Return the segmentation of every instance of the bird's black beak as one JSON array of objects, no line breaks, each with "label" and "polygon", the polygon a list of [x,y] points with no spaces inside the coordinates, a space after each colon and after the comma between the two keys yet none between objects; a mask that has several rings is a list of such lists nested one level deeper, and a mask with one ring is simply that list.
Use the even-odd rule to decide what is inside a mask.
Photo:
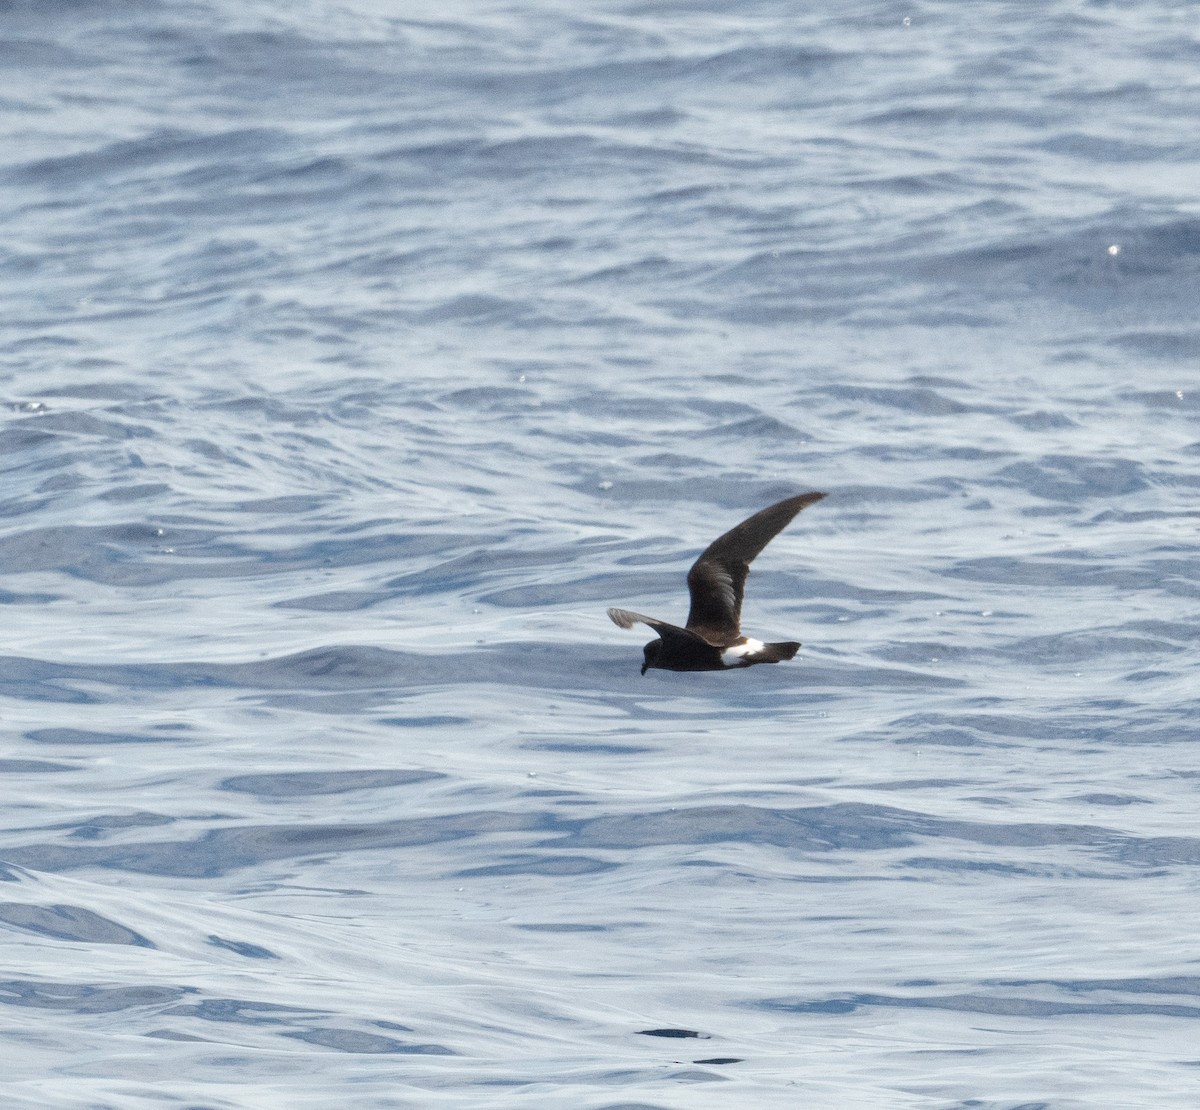
[{"label": "bird's black beak", "polygon": [[641,669],[641,675],[644,676],[649,665],[644,663]]}]

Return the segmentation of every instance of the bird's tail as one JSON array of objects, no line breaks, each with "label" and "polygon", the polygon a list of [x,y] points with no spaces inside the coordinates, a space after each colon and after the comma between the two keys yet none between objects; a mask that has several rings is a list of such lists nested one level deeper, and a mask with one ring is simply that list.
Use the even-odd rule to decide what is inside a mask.
[{"label": "bird's tail", "polygon": [[762,649],[747,658],[749,663],[775,663],[792,659],[802,645],[797,642],[789,642],[764,643]]}]

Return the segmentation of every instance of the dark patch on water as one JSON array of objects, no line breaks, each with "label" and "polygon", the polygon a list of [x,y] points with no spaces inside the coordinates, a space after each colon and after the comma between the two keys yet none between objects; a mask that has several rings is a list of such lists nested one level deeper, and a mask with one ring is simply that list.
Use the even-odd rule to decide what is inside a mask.
[{"label": "dark patch on water", "polygon": [[693,1039],[697,1038],[708,1039],[707,1035],[696,1031],[677,1028],[657,1028],[637,1031],[637,1035],[677,1039]]},{"label": "dark patch on water", "polygon": [[124,945],[146,948],[156,947],[150,940],[135,931],[83,907],[62,904],[40,905],[21,903],[0,903],[0,920],[8,925],[57,940],[85,943]]},{"label": "dark patch on water", "polygon": [[251,794],[266,798],[283,798],[339,794],[426,782],[447,777],[437,772],[380,769],[376,770],[292,772],[262,773],[235,776],[225,779],[219,784],[221,789]]},{"label": "dark patch on water", "polygon": [[248,959],[280,959],[278,955],[265,947],[248,942],[231,940],[212,934],[207,939],[212,946],[226,950]]}]

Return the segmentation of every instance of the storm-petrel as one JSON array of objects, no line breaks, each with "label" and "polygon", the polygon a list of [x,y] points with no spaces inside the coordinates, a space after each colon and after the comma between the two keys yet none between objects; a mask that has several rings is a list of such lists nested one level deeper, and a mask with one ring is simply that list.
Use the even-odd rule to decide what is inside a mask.
[{"label": "storm-petrel", "polygon": [[773,663],[792,659],[802,644],[795,642],[766,643],[744,636],[740,630],[740,615],[749,564],[801,510],[825,497],[825,493],[811,492],[791,497],[758,512],[719,537],[699,557],[686,576],[692,603],[684,629],[651,617],[616,608],[608,608],[608,615],[618,626],[628,629],[641,621],[660,635],[644,647],[643,676],[650,667],[684,672],[742,668],[761,663]]}]

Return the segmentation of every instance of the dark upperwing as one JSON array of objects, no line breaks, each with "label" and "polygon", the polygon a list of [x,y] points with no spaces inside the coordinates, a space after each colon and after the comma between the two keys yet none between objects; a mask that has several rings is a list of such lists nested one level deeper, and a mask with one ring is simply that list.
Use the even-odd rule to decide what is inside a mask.
[{"label": "dark upperwing", "polygon": [[[700,556],[690,570],[687,578],[691,601],[686,630],[714,644],[726,644],[740,637],[740,620],[745,584],[751,562],[765,547],[801,510],[827,496],[820,492],[810,492],[786,499],[756,513],[715,540]],[[639,617],[644,622],[654,627],[656,623]]]},{"label": "dark upperwing", "polygon": [[623,628],[630,629],[639,622],[651,627],[666,642],[704,643],[702,637],[690,630],[682,628],[660,620],[622,609],[610,608],[606,611],[614,623]]}]

